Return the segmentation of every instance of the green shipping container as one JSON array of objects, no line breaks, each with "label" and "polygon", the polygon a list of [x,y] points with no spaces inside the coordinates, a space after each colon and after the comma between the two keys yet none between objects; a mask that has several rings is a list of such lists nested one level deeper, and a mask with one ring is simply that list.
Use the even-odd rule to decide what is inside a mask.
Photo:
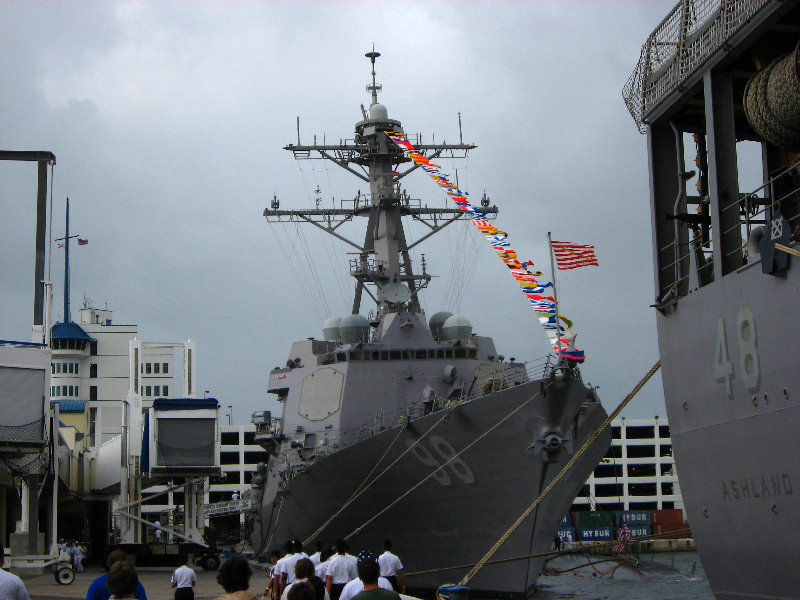
[{"label": "green shipping container", "polygon": [[581,511],[573,513],[573,522],[576,528],[607,527],[614,527],[614,512],[594,511]]}]

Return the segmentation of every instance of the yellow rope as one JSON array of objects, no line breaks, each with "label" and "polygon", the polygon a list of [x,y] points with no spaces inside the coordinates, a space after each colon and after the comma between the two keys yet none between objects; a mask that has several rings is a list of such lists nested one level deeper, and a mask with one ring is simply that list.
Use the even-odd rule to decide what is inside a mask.
[{"label": "yellow rope", "polygon": [[382,474],[382,473],[374,480],[367,485],[369,479],[397,441],[405,427],[400,426],[395,437],[387,447],[385,451],[347,501],[328,519],[303,542],[304,546],[308,544],[316,537],[344,510],[364,491],[376,481]]},{"label": "yellow rope", "polygon": [[612,421],[655,373],[660,367],[660,359],[653,366],[615,410],[609,415],[603,423],[584,444],[548,485],[534,502],[530,505],[472,569],[458,584],[463,586],[467,584],[506,541],[555,486],[570,470]]}]

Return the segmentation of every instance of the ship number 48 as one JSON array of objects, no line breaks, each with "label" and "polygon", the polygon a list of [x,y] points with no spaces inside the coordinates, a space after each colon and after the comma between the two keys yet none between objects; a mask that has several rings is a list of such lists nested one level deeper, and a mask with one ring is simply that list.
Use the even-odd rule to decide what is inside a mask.
[{"label": "ship number 48", "polygon": [[[757,391],[760,377],[759,359],[756,344],[756,326],[751,309],[746,305],[739,310],[736,326],[736,334],[739,350],[739,375],[748,391],[753,392]],[[714,371],[717,382],[724,383],[726,393],[729,397],[733,397],[732,381],[734,377],[734,367],[729,357],[725,321],[721,316],[717,324],[717,338],[715,350],[715,360]]]}]

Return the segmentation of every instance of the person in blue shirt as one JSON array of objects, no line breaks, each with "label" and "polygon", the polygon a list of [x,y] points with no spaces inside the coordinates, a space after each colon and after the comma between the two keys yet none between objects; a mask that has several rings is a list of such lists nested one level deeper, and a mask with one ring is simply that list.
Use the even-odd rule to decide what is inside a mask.
[{"label": "person in blue shirt", "polygon": [[[88,590],[85,600],[109,600],[111,593],[107,585],[108,572],[93,581]],[[108,556],[106,563],[106,570],[110,569],[111,565],[119,561],[127,561],[127,554],[122,550],[117,549],[112,551]],[[134,598],[138,600],[148,600],[142,583],[138,581]]]}]

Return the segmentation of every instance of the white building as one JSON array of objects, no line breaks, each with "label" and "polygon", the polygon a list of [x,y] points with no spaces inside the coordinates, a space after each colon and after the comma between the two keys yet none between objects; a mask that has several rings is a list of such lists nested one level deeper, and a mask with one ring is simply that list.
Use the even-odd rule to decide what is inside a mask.
[{"label": "white building", "polygon": [[[51,338],[52,354],[50,390],[52,400],[82,400],[88,403],[90,430],[88,434],[88,447],[100,446],[111,437],[121,432],[121,401],[125,398],[129,388],[129,342],[138,336],[138,325],[116,324],[112,323],[112,310],[85,307],[79,311],[79,323],[58,323],[53,326]],[[156,397],[168,397],[180,390],[174,386],[173,375],[175,371],[172,348],[148,348],[142,348],[140,388],[144,408],[148,408]]]},{"label": "white building", "polygon": [[612,444],[606,456],[596,468],[579,496],[575,500],[570,511],[593,510],[603,511],[646,510],[684,508],[674,461],[668,421],[664,418],[642,419],[627,419],[623,417],[612,422]]}]

